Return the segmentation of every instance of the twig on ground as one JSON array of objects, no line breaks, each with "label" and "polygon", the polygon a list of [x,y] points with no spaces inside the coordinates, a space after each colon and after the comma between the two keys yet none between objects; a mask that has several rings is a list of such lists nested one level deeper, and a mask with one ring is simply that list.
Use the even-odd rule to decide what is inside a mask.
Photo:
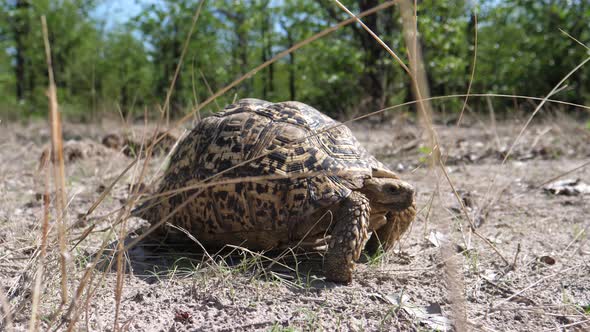
[{"label": "twig on ground", "polygon": [[520,241],[517,245],[517,249],[512,263],[510,267],[512,269],[510,270],[515,270],[516,268],[517,259],[519,254],[521,250],[521,246]]},{"label": "twig on ground", "polygon": [[536,286],[542,282],[547,279],[553,278],[559,275],[569,271],[573,269],[581,267],[576,265],[577,266],[572,266],[566,269],[559,271],[555,273],[541,278],[528,286],[506,298],[499,301],[496,304],[492,305],[489,311],[492,312],[497,308],[517,296],[519,296],[523,293],[532,288]]},{"label": "twig on ground", "polygon": [[590,319],[586,319],[588,320],[585,320],[568,324],[559,326],[552,330],[563,331],[567,328],[572,327],[588,323],[590,323]]}]

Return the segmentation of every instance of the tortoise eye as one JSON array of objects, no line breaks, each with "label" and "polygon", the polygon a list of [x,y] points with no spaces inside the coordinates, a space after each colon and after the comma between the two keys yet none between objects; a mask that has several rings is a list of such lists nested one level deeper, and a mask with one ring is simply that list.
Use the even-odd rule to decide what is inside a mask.
[{"label": "tortoise eye", "polygon": [[388,192],[394,194],[400,193],[399,192],[398,187],[394,186],[389,186],[388,188]]}]

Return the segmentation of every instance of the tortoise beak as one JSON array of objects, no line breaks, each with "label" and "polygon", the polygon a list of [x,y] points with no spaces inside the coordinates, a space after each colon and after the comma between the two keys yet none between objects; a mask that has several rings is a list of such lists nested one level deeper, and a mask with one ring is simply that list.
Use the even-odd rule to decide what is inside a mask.
[{"label": "tortoise beak", "polygon": [[391,206],[392,210],[397,211],[401,211],[406,209],[413,205],[415,201],[415,188],[411,184],[401,181],[393,185],[391,189],[389,189],[391,196]]}]

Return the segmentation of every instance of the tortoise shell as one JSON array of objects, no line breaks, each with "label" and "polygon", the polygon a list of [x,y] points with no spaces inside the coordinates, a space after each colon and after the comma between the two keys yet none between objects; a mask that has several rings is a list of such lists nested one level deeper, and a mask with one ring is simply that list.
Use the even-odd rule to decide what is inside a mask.
[{"label": "tortoise shell", "polygon": [[[293,101],[273,103],[256,99],[244,99],[226,107],[224,111],[203,119],[179,144],[172,156],[157,195],[144,205],[142,216],[153,223],[166,221],[193,234],[206,245],[236,244],[255,249],[268,249],[298,240],[313,218],[320,218],[333,206],[351,194],[352,190],[362,187],[364,179],[372,176],[377,168],[388,177],[398,177],[367,152],[354,137],[349,128],[305,104]],[[168,234],[181,234],[177,229],[161,227]],[[329,228],[328,220],[317,228],[323,232]]]}]

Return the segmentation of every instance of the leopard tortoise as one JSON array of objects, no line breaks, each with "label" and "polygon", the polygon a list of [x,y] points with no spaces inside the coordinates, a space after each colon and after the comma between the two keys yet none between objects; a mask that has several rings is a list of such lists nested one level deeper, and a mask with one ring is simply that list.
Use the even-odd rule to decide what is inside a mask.
[{"label": "leopard tortoise", "polygon": [[346,283],[351,282],[354,265],[364,247],[369,253],[390,249],[410,225],[416,213],[413,187],[402,180],[363,148],[347,127],[305,104],[293,101],[276,103],[255,99],[242,99],[218,113],[204,119],[181,141],[172,156],[157,193],[136,210],[136,214],[153,223],[162,223],[155,232],[172,238],[185,235],[178,228],[191,233],[206,247],[218,247],[228,244],[238,245],[255,250],[263,250],[326,240],[328,249],[324,257],[324,274],[328,280]]}]

